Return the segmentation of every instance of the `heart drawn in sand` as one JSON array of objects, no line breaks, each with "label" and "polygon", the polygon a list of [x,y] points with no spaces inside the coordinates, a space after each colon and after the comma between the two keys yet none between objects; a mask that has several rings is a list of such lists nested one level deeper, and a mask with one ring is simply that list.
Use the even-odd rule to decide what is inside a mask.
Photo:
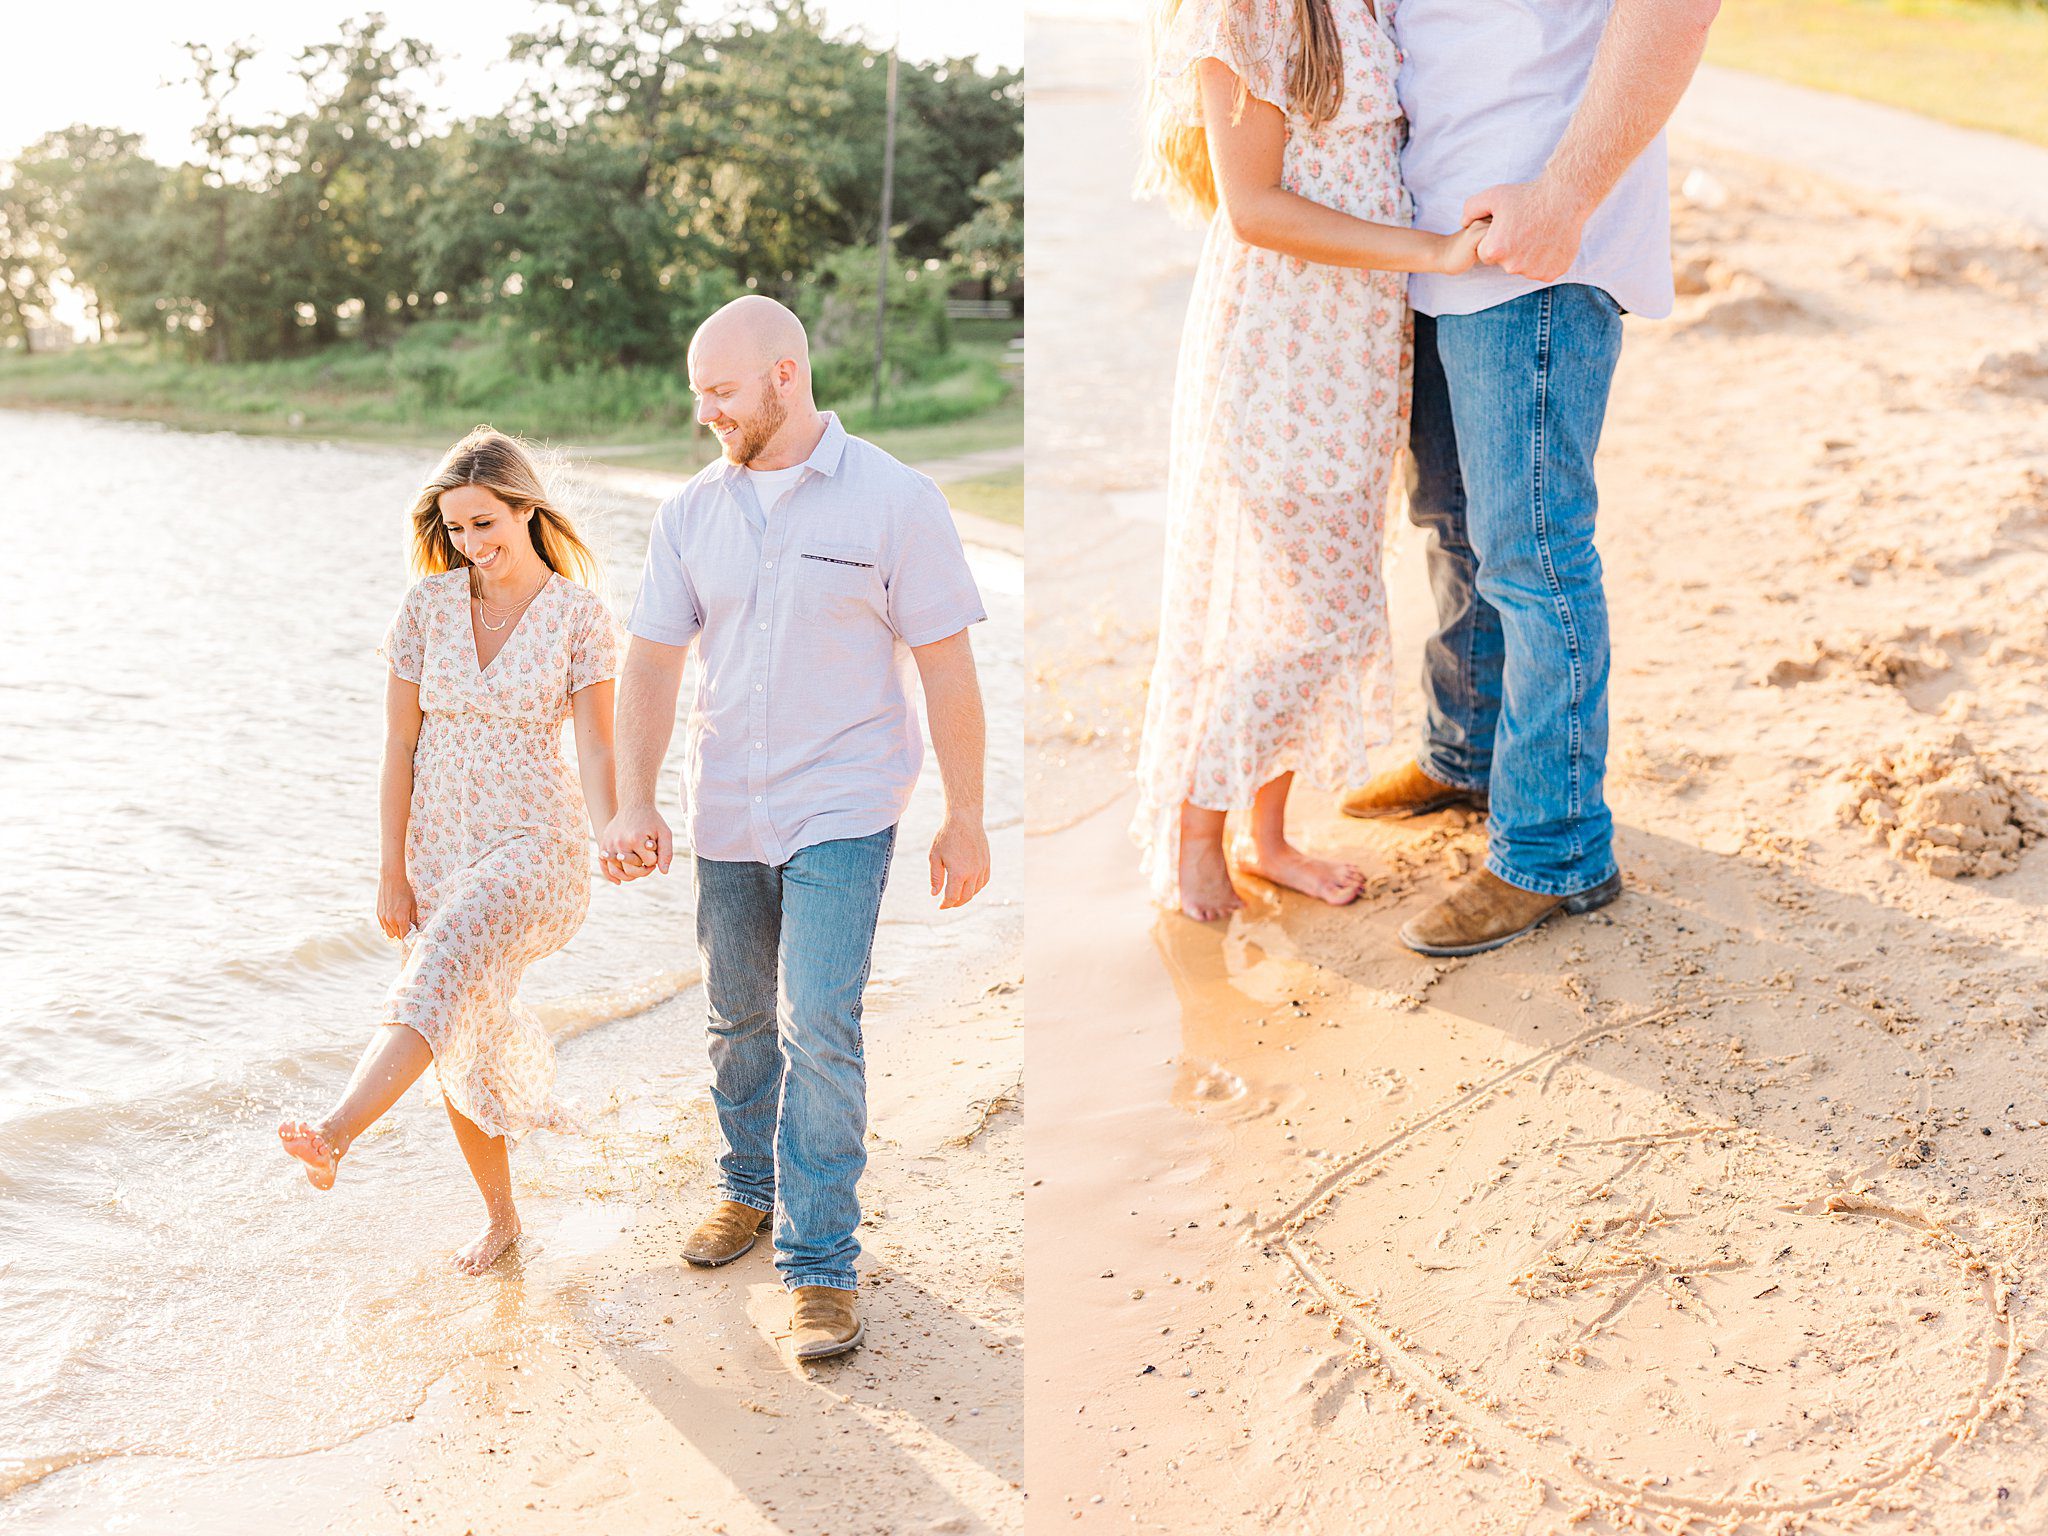
[{"label": "heart drawn in sand", "polygon": [[1599,1503],[1728,1522],[1840,1507],[1910,1478],[1983,1423],[2006,1380],[2017,1346],[2000,1279],[1961,1238],[1923,1215],[1844,1191],[1817,1151],[1729,1124],[1697,1123],[1677,1109],[1630,1046],[1697,1009],[1672,1009],[1587,1030],[1440,1105],[1339,1167],[1278,1228],[1279,1243],[1313,1290],[1361,1340],[1360,1358],[1389,1374],[1438,1426],[1469,1437],[1473,1452]]}]

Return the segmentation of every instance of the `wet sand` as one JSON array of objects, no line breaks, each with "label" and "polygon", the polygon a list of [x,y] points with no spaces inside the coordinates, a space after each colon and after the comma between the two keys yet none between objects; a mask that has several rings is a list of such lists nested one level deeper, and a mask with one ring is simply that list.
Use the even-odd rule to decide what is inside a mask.
[{"label": "wet sand", "polygon": [[[1618,905],[1469,961],[1429,962],[1399,946],[1396,928],[1483,856],[1484,823],[1454,812],[1391,828],[1334,816],[1329,794],[1296,794],[1297,835],[1372,872],[1365,898],[1340,912],[1259,886],[1239,919],[1209,928],[1146,911],[1123,828],[1157,593],[1172,351],[1199,238],[1129,198],[1135,33],[1075,22],[1035,27],[1030,72],[1032,371],[1029,777],[1032,1024],[1027,1268],[1037,1343],[1028,1371],[1029,1529],[1547,1532],[2034,1529],[2048,1522],[2038,1357],[2048,1259],[2048,1076],[2039,1052],[2048,925],[2042,678],[2048,670],[2048,266],[2038,232],[1947,217],[1699,138],[1673,144],[1680,312],[1668,323],[1631,322],[1601,456],[1602,538],[1616,643],[1610,790],[1629,893]],[[1389,564],[1406,729],[1429,608],[1416,534],[1395,516]]]}]

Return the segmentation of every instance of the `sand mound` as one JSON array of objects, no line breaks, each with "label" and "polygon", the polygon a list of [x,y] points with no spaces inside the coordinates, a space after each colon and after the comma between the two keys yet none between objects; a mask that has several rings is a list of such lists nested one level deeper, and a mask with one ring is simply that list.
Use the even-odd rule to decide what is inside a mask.
[{"label": "sand mound", "polygon": [[1874,764],[1855,765],[1845,775],[1849,789],[1839,813],[1844,825],[1863,825],[1871,841],[1885,844],[1893,856],[1943,878],[2000,875],[2017,867],[2022,849],[2048,830],[2042,806],[1977,754],[1966,736],[1957,734],[1880,756]]},{"label": "sand mound", "polygon": [[1849,267],[1858,278],[1897,281],[1914,287],[1972,287],[2010,298],[2024,297],[2040,285],[2048,242],[2027,231],[1959,232],[1935,229],[1917,230],[1903,250],[1894,254],[1859,257]]},{"label": "sand mound", "polygon": [[1682,296],[1693,296],[1728,290],[1742,274],[1739,270],[1714,257],[1692,256],[1679,260],[1674,269],[1675,291]]},{"label": "sand mound", "polygon": [[1828,323],[1804,303],[1753,273],[1725,268],[1719,262],[1707,261],[1689,280],[1706,285],[1693,315],[1682,328],[1690,333],[1721,335],[1761,334],[1794,329],[1825,329]]},{"label": "sand mound", "polygon": [[1987,353],[1972,372],[1972,380],[1979,387],[2003,393],[2048,399],[2048,342],[2026,349]]},{"label": "sand mound", "polygon": [[1788,687],[1817,680],[1828,675],[1838,664],[1845,665],[1857,676],[1880,685],[1899,687],[1940,675],[1953,664],[1949,653],[1926,642],[1926,630],[1914,629],[1893,637],[1844,642],[1814,642],[1805,654],[1776,660],[1758,679],[1763,686]]},{"label": "sand mound", "polygon": [[2023,483],[1999,510],[1998,535],[2009,537],[2028,534],[2048,527],[2048,473],[2030,469],[2025,472]]}]

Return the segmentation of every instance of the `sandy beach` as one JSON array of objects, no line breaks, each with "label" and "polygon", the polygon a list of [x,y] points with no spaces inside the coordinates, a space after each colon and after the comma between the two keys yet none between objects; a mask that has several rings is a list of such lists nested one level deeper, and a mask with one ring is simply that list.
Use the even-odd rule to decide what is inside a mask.
[{"label": "sandy beach", "polygon": [[[1147,911],[1124,828],[1157,599],[1170,375],[1198,234],[1131,200],[1136,29],[1046,20],[1033,27],[1029,108],[1031,347],[1028,793],[1031,1021],[1026,1268],[1036,1340],[1027,1373],[1028,1529],[1551,1532],[2024,1531],[2048,1526],[2040,1357],[2048,1257],[2047,1019],[2048,763],[2048,271],[2041,229],[1907,199],[1838,165],[1790,163],[1682,111],[1672,149],[1679,312],[1666,323],[1631,321],[1600,458],[1603,547],[1616,646],[1610,791],[1629,894],[1614,907],[1469,961],[1427,962],[1399,946],[1396,928],[1482,857],[1485,824],[1454,812],[1395,827],[1344,821],[1327,793],[1296,792],[1298,837],[1371,872],[1364,899],[1340,911],[1261,887],[1227,928]],[[1431,620],[1418,540],[1396,511],[1389,558],[1404,737],[1414,741],[1418,654]],[[1906,120],[1916,157],[1942,153],[1941,130]]]},{"label": "sandy beach", "polygon": [[[149,1528],[228,1533],[303,1527],[373,1532],[711,1532],[787,1536],[1016,1531],[1022,1523],[1022,568],[1011,529],[966,520],[961,531],[991,619],[973,634],[990,724],[987,797],[994,878],[970,906],[941,914],[926,889],[925,854],[943,810],[937,768],[928,751],[885,900],[864,1017],[872,1116],[861,1236],[866,1345],[846,1359],[798,1369],[783,1348],[790,1312],[766,1241],[727,1269],[695,1271],[677,1253],[711,1200],[717,1150],[685,862],[661,889],[600,887],[577,952],[528,990],[557,1040],[561,1090],[584,1118],[584,1136],[536,1135],[513,1156],[525,1233],[516,1255],[480,1281],[454,1275],[447,1254],[476,1224],[475,1200],[429,1083],[365,1138],[330,1196],[317,1195],[275,1147],[281,1094],[309,1098],[344,1075],[393,960],[349,902],[361,872],[318,867],[303,914],[274,894],[272,922],[239,925],[268,949],[158,989],[160,1008],[248,979],[230,1015],[255,1032],[244,1065],[210,1014],[184,1026],[212,1048],[164,1054],[163,1083],[130,1070],[125,1101],[27,1108],[5,1127],[7,1326],[27,1345],[0,1380],[10,1431],[0,1467],[0,1531],[48,1533]],[[375,754],[372,641],[388,601],[372,566],[354,618],[320,655],[341,742],[321,788],[321,838],[353,849],[364,759]],[[417,471],[388,453],[180,437],[69,419],[111,465],[139,444],[159,461],[192,445],[195,475],[224,482],[217,459],[253,456],[255,484],[313,465],[348,485]],[[591,475],[585,524],[633,561],[661,485]],[[162,774],[162,841],[207,813],[206,791]],[[142,669],[128,669],[131,711],[169,713]],[[207,874],[239,894],[249,863],[232,844]],[[91,1045],[111,1059],[118,1043],[74,1027],[74,1095]],[[29,1044],[58,1034],[60,997],[34,1019]],[[289,952],[293,927],[346,924]],[[187,966],[165,938],[148,963]],[[49,987],[84,990],[91,977],[63,972]]]}]

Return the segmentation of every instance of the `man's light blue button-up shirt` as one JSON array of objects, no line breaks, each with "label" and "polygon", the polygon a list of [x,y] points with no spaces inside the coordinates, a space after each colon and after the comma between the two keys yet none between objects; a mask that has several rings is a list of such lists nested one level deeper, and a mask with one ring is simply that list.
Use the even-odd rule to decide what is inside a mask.
[{"label": "man's light blue button-up shirt", "polygon": [[706,467],[656,514],[629,632],[663,644],[698,647],[699,670],[685,716],[685,796],[689,840],[702,858],[780,865],[807,845],[879,832],[901,818],[921,766],[923,733],[912,699],[916,668],[909,649],[943,639],[986,617],[945,498],[934,482],[845,430],[829,411],[824,433],[797,482],[772,509],[760,506],[750,474],[722,460]]}]

